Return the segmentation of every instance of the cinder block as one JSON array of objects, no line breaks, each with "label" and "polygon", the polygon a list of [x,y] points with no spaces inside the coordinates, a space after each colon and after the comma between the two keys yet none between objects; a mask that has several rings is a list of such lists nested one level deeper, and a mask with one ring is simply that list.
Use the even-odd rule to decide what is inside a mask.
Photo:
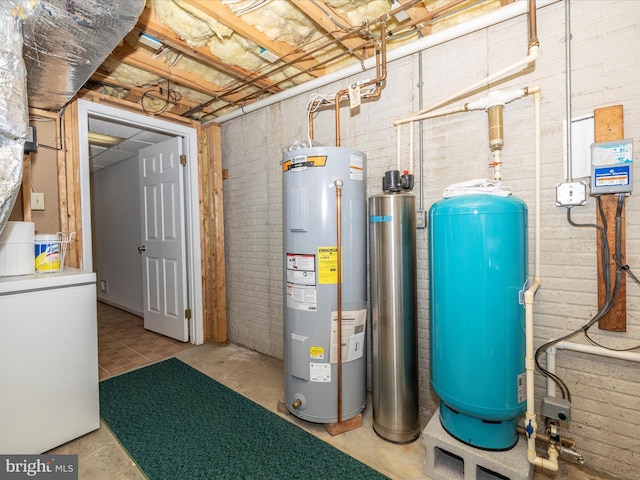
[{"label": "cinder block", "polygon": [[531,480],[533,476],[533,469],[527,459],[527,449],[526,440],[521,437],[515,447],[507,451],[496,452],[474,448],[459,441],[445,431],[440,422],[438,408],[423,432],[423,442],[426,446],[427,454],[423,471],[425,475],[434,480]]}]

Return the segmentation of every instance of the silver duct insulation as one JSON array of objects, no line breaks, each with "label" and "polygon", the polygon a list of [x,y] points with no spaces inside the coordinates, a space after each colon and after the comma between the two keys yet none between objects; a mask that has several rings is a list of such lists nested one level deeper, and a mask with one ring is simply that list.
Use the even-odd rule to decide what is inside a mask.
[{"label": "silver duct insulation", "polygon": [[40,0],[35,3],[32,14],[24,20],[24,57],[28,74],[28,90],[29,106],[49,110],[59,111],[67,104],[123,38],[134,26],[144,7],[145,0]]},{"label": "silver duct insulation", "polygon": [[14,204],[22,179],[22,157],[28,122],[28,106],[58,112],[67,104],[117,45],[134,26],[145,5],[145,0],[3,0],[0,4],[0,234],[3,230]]},{"label": "silver duct insulation", "polygon": [[28,115],[26,85],[26,68],[22,57],[23,41],[21,23],[18,13],[18,9],[14,6],[3,3],[0,7],[0,234],[9,217],[19,190],[22,178],[22,157],[28,122]]}]

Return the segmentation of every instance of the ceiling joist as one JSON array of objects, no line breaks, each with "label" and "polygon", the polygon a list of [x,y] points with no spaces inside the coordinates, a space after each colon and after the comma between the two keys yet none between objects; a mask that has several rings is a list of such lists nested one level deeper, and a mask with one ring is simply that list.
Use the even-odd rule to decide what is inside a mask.
[{"label": "ceiling joist", "polygon": [[229,64],[212,54],[208,48],[202,47],[194,47],[189,45],[175,34],[172,30],[156,20],[153,7],[147,7],[143,11],[135,28],[138,31],[160,40],[163,44],[190,57],[240,80],[249,82],[254,81],[256,86],[262,88],[271,93],[277,93],[281,90],[266,79],[254,80],[258,76],[240,67]]},{"label": "ceiling joist", "polygon": [[[270,95],[278,93],[372,56],[381,40],[377,30],[383,25],[388,25],[386,39],[389,49],[510,4],[517,0],[409,0],[385,1],[281,0],[253,2],[237,2],[218,0],[148,0],[133,31],[92,77],[86,88],[120,97],[119,101],[139,104],[167,100],[172,113],[203,121],[210,116],[218,116]],[[158,42],[140,41],[140,34],[145,34]],[[92,82],[107,87],[101,89]],[[171,88],[164,88],[168,80]],[[133,71],[123,65],[135,67]]]},{"label": "ceiling joist", "polygon": [[[344,19],[331,7],[320,0],[309,1],[307,0],[291,0],[291,3],[311,19],[326,32],[335,38],[347,51],[355,56],[360,60],[365,59],[361,49],[362,43],[362,39],[348,34],[354,27]],[[336,25],[336,23],[345,26],[346,30]]]},{"label": "ceiling joist", "polygon": [[172,66],[164,61],[160,58],[154,58],[144,52],[125,45],[116,48],[112,53],[112,57],[117,59],[126,64],[154,74],[180,84],[209,96],[224,98],[225,101],[232,102],[242,102],[247,94],[238,92],[232,93],[227,93],[226,90],[203,79],[202,77],[182,69],[178,66]]},{"label": "ceiling joist", "polygon": [[309,57],[299,60],[295,60],[296,57],[302,57],[302,55],[292,56],[292,54],[298,50],[288,44],[277,40],[271,40],[263,33],[253,26],[247,23],[235,14],[225,5],[217,2],[213,2],[205,0],[186,0],[186,2],[228,27],[241,36],[261,47],[298,69],[307,71],[311,76],[318,76],[324,74],[324,69],[318,67],[318,62]]}]

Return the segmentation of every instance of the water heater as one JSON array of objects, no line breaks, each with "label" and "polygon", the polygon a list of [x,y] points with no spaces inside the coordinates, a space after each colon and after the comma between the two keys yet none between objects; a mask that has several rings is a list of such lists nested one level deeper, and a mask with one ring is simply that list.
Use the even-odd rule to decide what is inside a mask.
[{"label": "water heater", "polygon": [[[367,319],[366,274],[366,199],[365,195],[366,157],[363,152],[339,147],[311,147],[285,151],[282,163],[283,178],[284,286],[283,308],[284,320],[285,404],[291,413],[305,420],[320,423],[330,423],[351,418],[362,412],[366,404],[366,365],[365,342]],[[338,316],[341,316],[341,338],[338,338]],[[337,405],[340,396],[340,413]]]},{"label": "water heater", "polygon": [[525,357],[525,316],[523,297],[527,275],[527,206],[518,198],[479,194],[472,194],[442,200],[434,204],[429,212],[430,305],[431,384],[440,400],[440,420],[445,430],[464,443],[489,450],[506,450],[518,443],[517,419],[526,409]]}]

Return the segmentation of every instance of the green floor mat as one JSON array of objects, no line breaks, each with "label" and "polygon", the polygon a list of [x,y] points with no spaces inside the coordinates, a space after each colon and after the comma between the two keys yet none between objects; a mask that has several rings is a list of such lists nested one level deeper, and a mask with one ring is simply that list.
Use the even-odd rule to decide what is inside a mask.
[{"label": "green floor mat", "polygon": [[311,480],[334,479],[385,479],[383,475],[182,362],[176,359],[171,359],[100,382],[101,417],[150,480],[244,479],[307,479]]}]

